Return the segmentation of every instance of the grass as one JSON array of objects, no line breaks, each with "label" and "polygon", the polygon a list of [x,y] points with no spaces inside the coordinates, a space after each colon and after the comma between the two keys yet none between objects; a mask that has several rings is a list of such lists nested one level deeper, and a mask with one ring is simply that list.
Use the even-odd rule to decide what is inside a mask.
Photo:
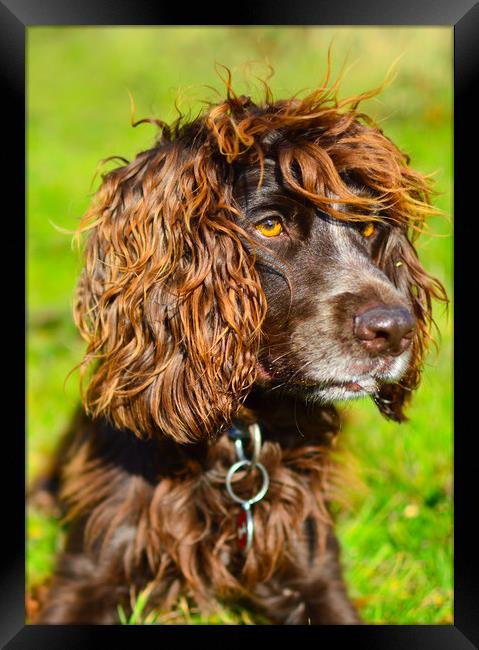
[{"label": "grass", "polygon": [[155,584],[151,583],[137,595],[131,594],[131,613],[128,617],[122,606],[118,606],[119,623],[123,625],[151,624],[158,625],[172,624],[209,625],[242,625],[269,624],[265,618],[251,613],[246,609],[240,606],[227,606],[219,605],[216,612],[207,615],[203,614],[184,596],[180,596],[173,611],[164,612],[150,611],[148,607],[148,599]]},{"label": "grass", "polygon": [[[346,57],[352,68],[343,83],[343,97],[380,84],[392,62],[399,57],[396,80],[376,99],[365,102],[364,110],[379,120],[386,133],[411,155],[413,167],[435,175],[439,192],[436,205],[451,214],[452,158],[451,110],[452,94],[452,30],[445,28],[87,28],[33,28],[28,29],[28,98],[27,295],[28,299],[27,398],[27,479],[37,476],[50,458],[78,400],[78,374],[65,381],[67,375],[81,358],[83,346],[72,324],[71,301],[80,263],[70,246],[70,239],[53,226],[73,229],[91,199],[93,173],[100,159],[115,153],[129,158],[151,145],[155,132],[149,125],[131,129],[128,90],[134,96],[136,117],[155,115],[167,121],[175,117],[173,107],[177,94],[183,110],[200,111],[199,98],[215,98],[208,85],[222,88],[215,70],[216,61],[232,68],[240,92],[254,94],[260,85],[253,77],[265,75],[267,59],[277,72],[270,82],[276,97],[312,88],[323,76],[327,48],[333,39],[334,73],[338,72]],[[364,620],[371,623],[452,623],[452,432],[451,321],[439,310],[435,315],[441,335],[440,351],[429,355],[423,381],[410,410],[410,421],[400,426],[383,420],[369,401],[343,406],[347,423],[341,437],[346,478],[342,495],[334,505],[347,581]],[[31,599],[51,575],[63,533],[59,520],[30,509],[28,524],[27,576]],[[248,624],[258,622],[246,609],[225,607],[209,619],[203,617],[183,598],[173,613],[148,612],[147,593],[133,598],[134,610],[129,618],[119,609],[120,623]],[[451,224],[445,217],[431,219],[431,234],[422,239],[418,250],[425,266],[451,290],[452,261]]]}]

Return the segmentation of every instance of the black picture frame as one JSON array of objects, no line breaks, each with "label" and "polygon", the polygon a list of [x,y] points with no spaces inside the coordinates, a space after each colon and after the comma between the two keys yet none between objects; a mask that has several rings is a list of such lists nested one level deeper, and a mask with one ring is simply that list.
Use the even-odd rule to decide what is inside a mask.
[{"label": "black picture frame", "polygon": [[[465,649],[479,647],[479,589],[476,542],[473,526],[477,517],[477,476],[479,468],[475,451],[475,430],[474,385],[466,377],[468,367],[474,362],[475,317],[471,311],[471,296],[475,297],[475,287],[469,288],[475,260],[473,224],[477,178],[477,153],[477,110],[473,98],[479,74],[479,4],[472,0],[397,0],[388,3],[377,0],[296,0],[242,4],[236,15],[218,14],[207,4],[170,7],[148,0],[0,0],[0,67],[4,100],[3,151],[6,164],[2,177],[3,194],[15,198],[3,222],[9,250],[25,250],[26,230],[21,197],[25,195],[25,38],[27,28],[36,25],[178,25],[187,16],[190,25],[221,25],[242,23],[252,25],[438,25],[454,27],[455,113],[455,249],[458,262],[455,266],[455,332],[459,332],[454,345],[455,367],[455,444],[454,467],[455,505],[455,535],[454,625],[319,627],[284,628],[281,633],[283,641],[316,640],[325,645],[336,640],[372,650],[377,648]],[[17,315],[18,321],[4,317],[4,342],[13,359],[4,358],[4,375],[8,385],[3,394],[3,414],[10,413],[3,434],[2,470],[4,515],[1,558],[0,641],[5,648],[60,649],[111,647],[130,640],[166,644],[185,634],[192,634],[195,646],[224,636],[229,649],[267,634],[265,641],[270,641],[272,628],[240,626],[233,633],[227,626],[183,626],[26,626],[24,622],[25,550],[24,479],[25,437],[21,435],[22,399],[14,400],[25,388],[25,372],[17,351],[25,347],[24,327],[20,321],[24,302],[16,309],[12,306],[21,301],[21,282],[25,286],[25,266],[19,261],[15,273],[9,264],[3,286],[4,314]]]}]

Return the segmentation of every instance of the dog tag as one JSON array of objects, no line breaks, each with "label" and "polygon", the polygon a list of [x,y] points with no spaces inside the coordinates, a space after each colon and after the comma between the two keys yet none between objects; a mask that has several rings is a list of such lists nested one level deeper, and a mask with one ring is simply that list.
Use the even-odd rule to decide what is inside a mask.
[{"label": "dog tag", "polygon": [[237,540],[239,549],[245,553],[249,550],[253,539],[254,523],[250,505],[250,502],[245,502],[242,506],[239,514],[237,518]]}]

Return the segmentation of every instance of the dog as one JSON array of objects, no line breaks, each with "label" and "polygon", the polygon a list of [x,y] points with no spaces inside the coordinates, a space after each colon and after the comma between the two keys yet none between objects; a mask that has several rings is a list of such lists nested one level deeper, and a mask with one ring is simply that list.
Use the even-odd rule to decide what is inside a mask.
[{"label": "dog", "polygon": [[190,121],[180,117],[171,127],[156,120],[161,132],[153,147],[107,173],[79,230],[88,233],[74,310],[75,321],[88,346],[80,370],[83,402],[60,449],[52,472],[69,527],[66,543],[37,622],[59,624],[118,624],[118,606],[131,613],[131,595],[148,587],[148,607],[161,611],[171,608],[183,593],[207,613],[220,602],[246,601],[275,624],[358,624],[361,620],[342,579],[338,545],[329,509],[330,453],[341,425],[334,402],[370,396],[383,416],[399,422],[420,378],[423,361],[431,338],[432,301],[447,299],[442,285],[421,266],[414,243],[432,208],[430,181],[409,167],[409,158],[357,107],[370,93],[339,101],[336,86],[323,85],[305,97],[274,101],[269,90],[260,102],[234,92],[228,81],[226,99]]}]

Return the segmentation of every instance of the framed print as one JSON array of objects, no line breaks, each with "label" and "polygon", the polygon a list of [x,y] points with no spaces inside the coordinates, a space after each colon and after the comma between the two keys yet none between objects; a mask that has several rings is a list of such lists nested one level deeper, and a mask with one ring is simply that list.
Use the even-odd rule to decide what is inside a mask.
[{"label": "framed print", "polygon": [[475,647],[479,641],[472,527],[474,462],[470,386],[462,370],[471,354],[470,337],[456,337],[452,377],[453,331],[468,332],[462,307],[471,275],[472,170],[466,156],[474,141],[471,89],[477,76],[477,7],[379,7],[355,5],[310,7],[246,10],[245,23],[178,24],[172,13],[152,12],[146,3],[72,7],[3,1],[2,74],[9,93],[7,191],[26,197],[25,227],[17,216],[8,248],[25,249],[26,337],[7,329],[7,349],[25,348],[25,438],[9,434],[5,493],[10,501],[3,572],[7,598],[2,608],[4,647],[95,647],[129,634],[151,636],[159,624],[171,634],[228,635],[229,626],[266,628],[282,624],[323,640],[343,635],[365,647]]}]

